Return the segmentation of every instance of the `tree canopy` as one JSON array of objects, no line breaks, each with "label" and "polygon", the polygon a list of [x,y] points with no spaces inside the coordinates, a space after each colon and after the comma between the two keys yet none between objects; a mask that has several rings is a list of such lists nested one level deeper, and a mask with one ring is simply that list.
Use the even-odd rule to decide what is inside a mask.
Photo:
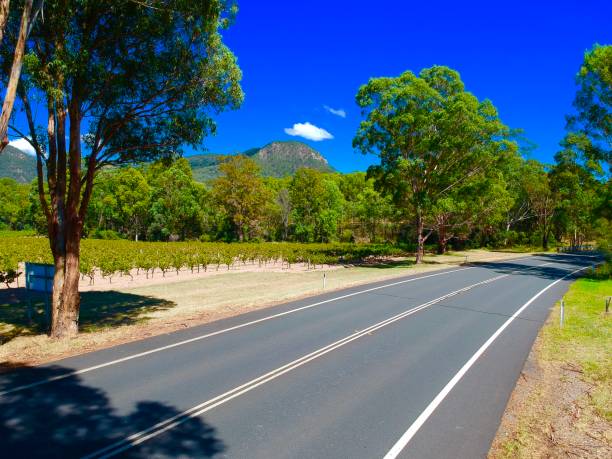
[{"label": "tree canopy", "polygon": [[562,143],[564,150],[558,154],[560,159],[569,160],[581,160],[585,166],[599,175],[604,174],[606,165],[610,174],[612,170],[612,45],[604,46],[596,45],[585,53],[584,61],[576,77],[578,88],[573,104],[575,112],[568,117],[567,124],[568,134]]},{"label": "tree canopy", "polygon": [[362,152],[378,154],[381,163],[370,172],[393,190],[394,198],[414,217],[417,243],[417,262],[422,261],[425,240],[432,234],[436,215],[448,209],[452,194],[472,181],[482,179],[488,168],[492,167],[505,156],[516,151],[516,144],[509,140],[509,129],[499,120],[496,109],[489,100],[480,101],[465,89],[458,73],[446,67],[436,66],[421,71],[418,76],[408,71],[397,77],[374,78],[359,89],[356,99],[364,117],[353,141],[353,146]]},{"label": "tree canopy", "polygon": [[[223,43],[220,31],[231,24],[237,9],[221,0],[194,2],[182,0],[161,0],[149,2],[55,0],[45,2],[45,20],[33,29],[26,43],[25,66],[18,93],[28,121],[29,133],[23,133],[13,125],[14,131],[30,141],[37,154],[38,188],[42,209],[46,217],[51,248],[55,264],[51,335],[63,336],[76,333],[79,303],[78,285],[79,243],[95,183],[95,173],[106,165],[132,163],[176,156],[184,145],[198,146],[216,128],[212,116],[223,109],[239,107],[243,97],[240,85],[241,73],[233,54]],[[32,104],[40,100],[47,116],[35,118]],[[19,18],[12,12],[8,24],[9,29],[18,27]]]}]

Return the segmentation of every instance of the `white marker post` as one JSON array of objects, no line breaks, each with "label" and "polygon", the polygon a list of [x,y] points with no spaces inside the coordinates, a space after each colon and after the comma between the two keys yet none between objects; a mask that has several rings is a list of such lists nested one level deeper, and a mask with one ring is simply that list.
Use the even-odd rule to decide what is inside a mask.
[{"label": "white marker post", "polygon": [[563,327],[564,319],[564,301],[562,298],[560,306],[560,327]]},{"label": "white marker post", "polygon": [[326,287],[326,274],[324,271],[323,276],[323,289],[327,288]]}]

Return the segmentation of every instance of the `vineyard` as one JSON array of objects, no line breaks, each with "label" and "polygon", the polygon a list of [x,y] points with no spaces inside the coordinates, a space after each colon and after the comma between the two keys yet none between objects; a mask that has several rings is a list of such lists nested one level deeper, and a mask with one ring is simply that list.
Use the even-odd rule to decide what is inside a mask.
[{"label": "vineyard", "polygon": [[[322,265],[354,262],[372,258],[380,258],[403,255],[403,251],[396,247],[383,244],[362,244],[340,243],[318,244],[286,243],[249,243],[187,242],[137,242],[122,240],[99,240],[87,239],[82,241],[80,270],[83,277],[93,283],[96,275],[112,280],[114,275],[141,276],[164,276],[170,270],[180,271],[186,269],[191,271],[228,269],[237,264],[258,264],[262,266],[274,263],[290,268],[292,264],[305,263],[309,269]],[[0,239],[0,278],[13,280],[21,262],[53,263],[52,257],[47,239],[36,237],[6,237]]]}]

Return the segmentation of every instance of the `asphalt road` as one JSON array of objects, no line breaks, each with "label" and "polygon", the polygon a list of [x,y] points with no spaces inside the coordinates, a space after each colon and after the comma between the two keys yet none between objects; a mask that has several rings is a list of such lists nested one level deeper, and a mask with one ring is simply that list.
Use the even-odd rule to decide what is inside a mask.
[{"label": "asphalt road", "polygon": [[314,458],[474,458],[486,456],[509,397],[534,340],[553,303],[560,298],[580,269],[593,263],[591,258],[565,255],[549,255],[458,268],[337,291],[194,328],[6,374],[0,374],[0,456],[5,457],[147,457]]}]

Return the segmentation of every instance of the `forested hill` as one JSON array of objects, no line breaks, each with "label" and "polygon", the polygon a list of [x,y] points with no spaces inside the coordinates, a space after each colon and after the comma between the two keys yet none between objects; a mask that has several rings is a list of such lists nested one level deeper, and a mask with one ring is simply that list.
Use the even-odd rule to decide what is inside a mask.
[{"label": "forested hill", "polygon": [[[263,176],[282,177],[294,174],[297,169],[305,167],[325,172],[333,172],[334,170],[320,153],[304,143],[295,141],[276,141],[259,148],[254,148],[244,151],[243,155],[251,157],[260,167]],[[36,159],[9,145],[0,155],[0,178],[9,177],[21,183],[28,183],[36,177]],[[187,157],[193,171],[194,178],[201,183],[219,176],[218,164],[229,155],[200,154]]]},{"label": "forested hill", "polygon": [[33,180],[36,176],[36,159],[32,156],[27,154],[16,148],[9,145],[0,154],[0,178],[11,178],[20,183],[27,183]]},{"label": "forested hill", "polygon": [[[334,170],[320,153],[304,143],[295,141],[276,141],[259,148],[250,149],[241,153],[252,158],[260,167],[263,176],[282,177],[294,174],[299,168],[304,167],[326,172],[333,172]],[[191,156],[186,158],[190,162],[196,181],[204,182],[218,175],[218,165],[227,155],[217,155],[205,154]]]}]

